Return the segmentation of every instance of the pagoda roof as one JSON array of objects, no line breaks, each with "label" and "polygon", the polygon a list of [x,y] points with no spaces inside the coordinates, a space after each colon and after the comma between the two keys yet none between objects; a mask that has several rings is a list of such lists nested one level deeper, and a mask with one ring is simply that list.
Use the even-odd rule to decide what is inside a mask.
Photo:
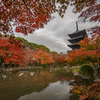
[{"label": "pagoda roof", "polygon": [[73,39],[68,39],[68,41],[72,43],[76,43],[77,41],[77,43],[85,38],[85,36],[78,36],[80,37],[71,38]]},{"label": "pagoda roof", "polygon": [[70,44],[72,45],[67,45],[71,48],[73,49],[71,50],[79,49],[80,47],[80,45],[76,44]]},{"label": "pagoda roof", "polygon": [[84,35],[79,35],[81,36],[74,37],[70,39],[67,40],[74,40],[84,38],[88,36]]},{"label": "pagoda roof", "polygon": [[84,30],[80,30],[73,32],[75,33],[73,33],[67,35],[71,38],[75,38],[76,36],[76,38],[80,36],[86,36],[86,30],[85,29]]}]

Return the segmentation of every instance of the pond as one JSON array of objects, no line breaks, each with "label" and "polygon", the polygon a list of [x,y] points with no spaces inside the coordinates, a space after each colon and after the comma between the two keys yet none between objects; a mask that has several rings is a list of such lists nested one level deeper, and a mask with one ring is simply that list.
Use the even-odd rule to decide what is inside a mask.
[{"label": "pond", "polygon": [[73,94],[72,95],[70,85],[71,87],[73,83],[80,84],[84,82],[85,83],[88,81],[86,80],[81,79],[79,76],[73,76],[75,75],[71,72],[73,71],[62,69],[58,70],[44,69],[33,69],[31,70],[23,70],[14,72],[10,72],[2,73],[0,75],[0,100],[79,100],[79,97],[75,94]]}]

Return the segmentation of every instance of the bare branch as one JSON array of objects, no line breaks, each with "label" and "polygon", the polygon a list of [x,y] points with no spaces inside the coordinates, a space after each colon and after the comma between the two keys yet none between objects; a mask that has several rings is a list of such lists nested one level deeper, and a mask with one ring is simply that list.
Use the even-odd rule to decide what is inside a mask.
[{"label": "bare branch", "polygon": [[22,0],[24,3],[29,12],[29,14],[33,15],[34,16],[30,10],[28,6],[25,1],[26,0]]}]

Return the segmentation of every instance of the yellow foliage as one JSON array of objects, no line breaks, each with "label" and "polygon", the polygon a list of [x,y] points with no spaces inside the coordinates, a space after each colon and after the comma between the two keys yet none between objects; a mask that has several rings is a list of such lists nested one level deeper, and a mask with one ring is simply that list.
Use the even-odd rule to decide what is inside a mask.
[{"label": "yellow foliage", "polygon": [[80,94],[82,93],[78,90],[73,90],[73,93],[81,95]]}]

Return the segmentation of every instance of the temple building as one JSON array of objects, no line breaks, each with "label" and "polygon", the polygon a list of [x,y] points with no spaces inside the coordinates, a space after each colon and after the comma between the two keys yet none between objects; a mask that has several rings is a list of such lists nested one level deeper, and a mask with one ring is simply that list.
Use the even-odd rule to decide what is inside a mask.
[{"label": "temple building", "polygon": [[83,30],[78,30],[78,25],[76,21],[76,28],[77,28],[76,32],[69,34],[67,35],[72,39],[68,39],[68,41],[72,44],[68,45],[72,50],[79,49],[80,47],[80,45],[78,45],[79,41],[83,40],[86,36],[87,38],[87,34],[85,29]]}]

